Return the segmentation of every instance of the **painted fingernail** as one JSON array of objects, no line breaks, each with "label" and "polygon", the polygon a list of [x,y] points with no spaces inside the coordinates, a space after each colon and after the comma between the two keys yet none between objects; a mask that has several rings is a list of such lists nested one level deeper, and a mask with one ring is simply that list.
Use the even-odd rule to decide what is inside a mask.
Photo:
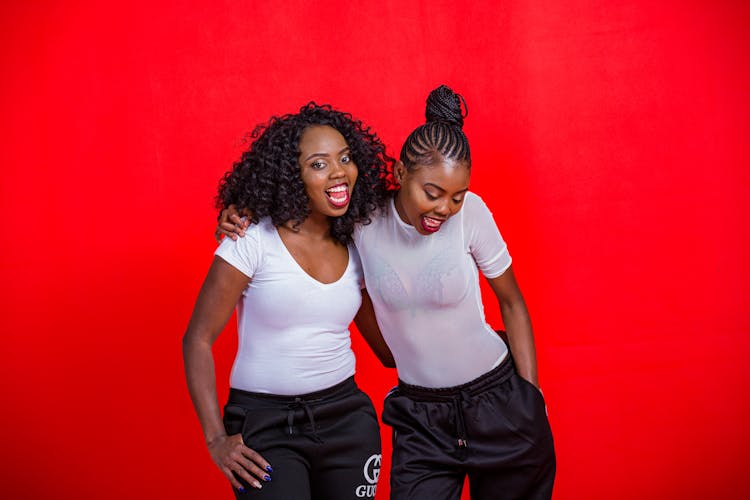
[{"label": "painted fingernail", "polygon": [[266,471],[270,473],[274,472],[273,471],[273,468],[269,465],[268,464],[265,468]]},{"label": "painted fingernail", "polygon": [[255,483],[254,481],[254,486],[258,489],[262,489],[262,487],[261,483],[256,481]]},{"label": "painted fingernail", "polygon": [[263,477],[264,481],[266,481],[267,482],[272,480],[271,476],[267,475],[264,475]]},{"label": "painted fingernail", "polygon": [[237,490],[241,493],[245,493],[245,491],[244,487],[241,487]]}]

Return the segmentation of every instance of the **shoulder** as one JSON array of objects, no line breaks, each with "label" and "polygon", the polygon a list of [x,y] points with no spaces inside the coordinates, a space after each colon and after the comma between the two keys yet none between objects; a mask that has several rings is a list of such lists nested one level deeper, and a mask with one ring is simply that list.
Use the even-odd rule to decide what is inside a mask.
[{"label": "shoulder", "polygon": [[375,232],[387,222],[389,215],[390,200],[388,200],[385,207],[379,208],[373,211],[369,216],[369,221],[355,224],[353,236],[355,242],[361,237],[367,234],[371,234]]},{"label": "shoulder", "polygon": [[245,231],[245,236],[237,239],[225,238],[214,253],[232,265],[251,278],[259,271],[269,253],[275,253],[274,241],[271,232],[276,230],[269,219],[262,219],[256,224],[251,224]]},{"label": "shoulder", "polygon": [[353,265],[357,268],[361,267],[361,260],[358,249],[357,250],[356,244],[352,243],[348,245],[349,256]]},{"label": "shoulder", "polygon": [[259,219],[258,223],[252,223],[245,229],[245,238],[239,238],[237,241],[245,240],[249,242],[255,241],[259,243],[267,241],[277,232],[277,228],[273,224],[269,216]]},{"label": "shoulder", "polygon": [[481,197],[475,193],[468,191],[464,201],[462,220],[462,224],[466,233],[470,238],[483,237],[484,234],[493,234],[499,232],[495,218],[492,212]]},{"label": "shoulder", "polygon": [[[382,221],[387,218],[391,211],[392,202],[392,198],[388,198],[383,207],[379,207],[372,211],[369,217],[371,224],[366,225],[370,225],[374,222],[378,222]],[[359,224],[358,226],[363,226],[363,224]]]},{"label": "shoulder", "polygon": [[464,212],[464,220],[471,221],[483,214],[489,214],[490,211],[483,199],[476,193],[470,191],[465,194],[463,207],[462,211]]},{"label": "shoulder", "polygon": [[257,254],[261,253],[265,242],[267,242],[271,233],[275,228],[269,218],[262,218],[258,223],[249,225],[245,230],[245,237],[239,237],[235,240],[225,237],[216,252],[220,254],[223,252],[229,251],[241,253],[253,253]]},{"label": "shoulder", "polygon": [[276,228],[271,221],[270,217],[264,217],[259,220],[257,224],[250,224],[246,231],[246,235],[250,233],[253,237],[260,238],[264,237],[266,238],[274,232],[276,231]]},{"label": "shoulder", "polygon": [[467,208],[473,208],[477,207],[482,208],[482,207],[486,208],[486,204],[482,198],[477,194],[471,191],[467,191],[464,200],[464,206]]}]

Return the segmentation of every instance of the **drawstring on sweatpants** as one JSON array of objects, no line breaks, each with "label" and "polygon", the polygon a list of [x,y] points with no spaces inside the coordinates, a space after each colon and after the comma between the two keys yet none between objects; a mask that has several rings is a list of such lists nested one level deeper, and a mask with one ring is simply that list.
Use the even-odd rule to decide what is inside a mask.
[{"label": "drawstring on sweatpants", "polygon": [[[469,451],[468,434],[464,409],[469,409],[479,402],[475,398],[489,389],[507,381],[514,375],[515,371],[511,356],[506,356],[500,363],[489,371],[473,380],[457,386],[438,388],[423,387],[409,384],[399,379],[398,388],[398,394],[416,402],[429,402],[450,404],[455,415],[455,454],[462,459],[468,455]],[[469,422],[470,429],[473,422]]]},{"label": "drawstring on sweatpants", "polygon": [[315,423],[313,412],[308,403],[309,402],[299,397],[295,397],[294,402],[287,405],[287,434],[291,437],[294,433],[294,416],[297,409],[303,409],[309,421],[312,431],[311,436],[314,441],[322,445],[323,441],[318,435]]},{"label": "drawstring on sweatpants", "polygon": [[470,401],[470,395],[465,390],[461,390],[459,393],[452,397],[453,404],[455,409],[456,419],[455,417],[456,424],[457,452],[465,456],[468,447],[467,434],[463,410],[463,404]]}]

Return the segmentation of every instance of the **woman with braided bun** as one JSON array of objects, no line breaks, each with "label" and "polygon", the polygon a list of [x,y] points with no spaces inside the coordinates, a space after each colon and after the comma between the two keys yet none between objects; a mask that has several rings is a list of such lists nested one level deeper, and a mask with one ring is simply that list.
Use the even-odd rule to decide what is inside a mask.
[{"label": "woman with braided bun", "polygon": [[[462,129],[466,106],[464,99],[445,85],[431,91],[426,104],[426,121],[407,137],[394,173],[400,187],[370,224],[357,226],[353,236],[362,261],[367,291],[371,297],[380,330],[395,359],[399,382],[385,399],[382,420],[393,428],[391,499],[458,499],[467,475],[472,499],[550,499],[556,468],[553,440],[538,382],[534,341],[529,315],[512,270],[511,257],[491,214],[481,198],[469,191],[471,160],[469,143]],[[498,301],[507,334],[508,344],[486,323],[479,285],[480,271],[487,280]]]},{"label": "woman with braided bun", "polygon": [[[230,482],[237,498],[294,499],[344,500],[374,497],[377,474],[363,475],[369,464],[380,464],[381,448],[378,419],[371,401],[354,382],[355,361],[348,328],[352,320],[386,366],[393,366],[392,358],[374,322],[369,299],[362,292],[363,275],[359,258],[351,242],[354,225],[365,222],[385,200],[385,178],[391,161],[379,139],[351,115],[310,102],[297,113],[274,118],[254,130],[252,145],[221,181],[218,203],[221,208],[229,201],[253,212],[253,225],[242,240],[225,239],[218,248],[200,292],[183,341],[186,379],[211,457]],[[222,417],[217,401],[212,345],[237,306],[239,346],[231,373],[229,398]]]}]

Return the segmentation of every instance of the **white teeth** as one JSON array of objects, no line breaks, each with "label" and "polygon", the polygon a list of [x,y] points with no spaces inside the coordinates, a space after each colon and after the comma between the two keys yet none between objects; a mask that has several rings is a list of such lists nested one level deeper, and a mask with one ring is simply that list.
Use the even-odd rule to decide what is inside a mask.
[{"label": "white teeth", "polygon": [[426,216],[422,216],[422,224],[426,231],[434,232],[439,230],[444,220],[436,219]]},{"label": "white teeth", "polygon": [[349,193],[347,184],[340,184],[326,190],[326,193],[329,199],[335,204],[343,205],[348,202],[349,198]]}]

